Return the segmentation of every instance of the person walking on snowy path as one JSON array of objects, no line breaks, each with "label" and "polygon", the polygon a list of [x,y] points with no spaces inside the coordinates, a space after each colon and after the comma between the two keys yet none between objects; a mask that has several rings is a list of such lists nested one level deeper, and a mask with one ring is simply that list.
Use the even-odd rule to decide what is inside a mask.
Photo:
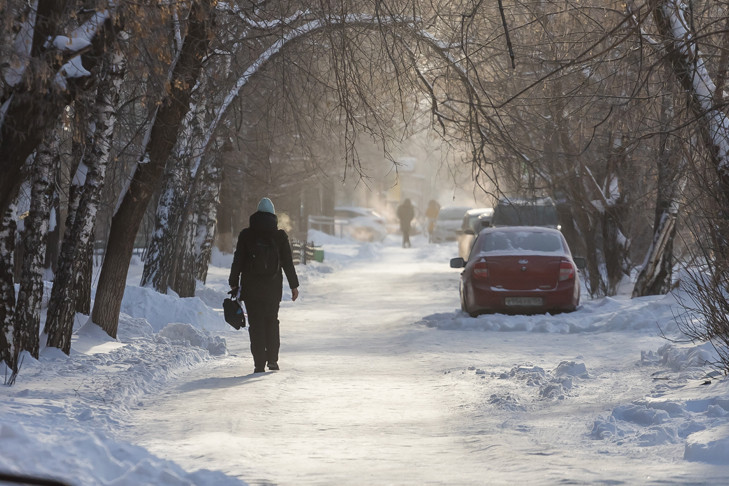
[{"label": "person walking on snowy path", "polygon": [[293,257],[287,233],[278,227],[278,221],[272,201],[265,197],[260,200],[256,212],[249,217],[249,227],[242,230],[239,235],[229,278],[229,283],[232,293],[237,294],[240,290],[240,298],[244,301],[248,316],[251,353],[254,360],[254,373],[264,372],[267,363],[269,370],[279,370],[278,362],[280,343],[280,333],[278,315],[280,303],[282,299],[283,271],[286,275],[292,294],[292,302],[297,300],[299,293],[299,283],[293,261]]},{"label": "person walking on snowy path", "polygon": [[402,247],[407,248],[411,247],[410,238],[411,223],[414,217],[414,208],[409,198],[408,197],[397,209],[397,217],[399,218],[402,235]]},{"label": "person walking on snowy path", "polygon": [[432,243],[433,241],[432,237],[436,221],[440,211],[440,204],[434,200],[430,200],[427,207],[425,214],[428,222],[428,230],[429,242]]}]

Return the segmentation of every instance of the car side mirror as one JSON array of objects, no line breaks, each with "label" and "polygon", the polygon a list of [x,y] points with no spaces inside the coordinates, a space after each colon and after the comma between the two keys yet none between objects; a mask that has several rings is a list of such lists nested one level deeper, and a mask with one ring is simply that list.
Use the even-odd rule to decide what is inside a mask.
[{"label": "car side mirror", "polygon": [[450,261],[450,267],[453,268],[462,268],[466,266],[466,263],[464,259],[460,257],[456,257],[458,258],[452,258]]},{"label": "car side mirror", "polygon": [[583,257],[573,257],[573,260],[575,264],[579,270],[584,270],[586,267],[586,259]]}]

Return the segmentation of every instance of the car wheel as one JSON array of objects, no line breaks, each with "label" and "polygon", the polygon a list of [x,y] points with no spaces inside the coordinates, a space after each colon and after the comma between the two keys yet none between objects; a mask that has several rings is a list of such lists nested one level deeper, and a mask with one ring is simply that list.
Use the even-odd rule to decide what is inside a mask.
[{"label": "car wheel", "polygon": [[463,312],[467,312],[466,309],[466,298],[465,293],[463,290],[463,282],[459,282],[461,283],[458,286],[458,296],[460,297],[461,303],[461,309]]},{"label": "car wheel", "polygon": [[463,289],[460,290],[461,304],[461,310],[466,313],[471,317],[477,317],[479,314],[475,312],[470,311],[466,303],[465,295]]}]

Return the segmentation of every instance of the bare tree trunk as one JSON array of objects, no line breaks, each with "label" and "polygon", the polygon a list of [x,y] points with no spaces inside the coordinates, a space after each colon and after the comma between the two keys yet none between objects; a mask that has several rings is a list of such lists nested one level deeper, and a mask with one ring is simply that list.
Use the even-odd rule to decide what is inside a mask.
[{"label": "bare tree trunk", "polygon": [[603,244],[603,252],[605,259],[605,263],[607,282],[607,295],[610,296],[616,295],[619,290],[619,285],[622,280],[628,273],[629,266],[627,260],[627,240],[620,227],[620,223],[624,209],[616,205],[610,208],[602,221]]},{"label": "bare tree trunk", "polygon": [[93,229],[90,237],[84,249],[80,249],[78,257],[80,267],[77,274],[75,294],[76,294],[75,311],[82,314],[87,315],[91,315],[91,307],[93,267],[93,252],[95,239],[94,238],[95,231]]},{"label": "bare tree trunk", "polygon": [[[90,124],[86,122],[91,116],[88,111],[94,104],[93,102],[79,99],[74,105],[74,127],[76,132],[73,137],[71,157],[74,164],[71,168],[72,179],[68,192],[67,214],[60,252],[66,251],[67,256],[59,261],[55,273],[57,274],[60,266],[69,264],[82,257],[73,253],[76,249],[76,235],[73,230],[85,184],[88,168],[84,162],[86,149],[90,150],[93,142],[93,130],[89,134]],[[79,296],[80,288],[76,288],[73,295],[77,295],[77,311],[90,315],[90,301],[85,312],[79,307],[83,307],[78,303],[83,299]],[[67,267],[62,272],[68,272]],[[58,278],[53,278],[55,283]],[[90,288],[88,292],[90,300]],[[53,301],[53,292],[51,298]]]},{"label": "bare tree trunk", "polygon": [[195,278],[205,284],[217,227],[217,215],[220,198],[220,192],[222,184],[223,160],[223,154],[216,150],[212,163],[205,166],[206,177],[199,195],[197,207],[199,208],[197,230],[195,241],[196,245],[195,268]]},{"label": "bare tree trunk", "polygon": [[632,298],[650,295],[662,295],[670,291],[671,285],[673,260],[672,255],[673,242],[676,232],[676,221],[677,213],[665,209],[660,215],[660,220],[654,227],[654,236],[645,261],[638,277],[632,293]]},{"label": "bare tree trunk", "polygon": [[[217,206],[216,202],[219,198],[221,161],[222,155],[216,146],[206,157],[209,158],[197,168],[202,173],[195,173],[196,177],[182,210],[184,218],[182,232],[177,241],[177,249],[175,253],[174,274],[171,282],[173,290],[183,297],[194,297],[198,270],[200,249],[202,244],[198,238],[204,236],[200,234],[201,225],[208,225],[202,222],[209,217],[210,205],[214,205],[212,219]],[[198,163],[201,162],[202,157],[197,157]]]},{"label": "bare tree trunk", "polygon": [[4,361],[12,370],[16,368],[13,358],[15,351],[13,347],[15,295],[13,272],[14,263],[13,259],[16,234],[15,206],[11,205],[0,221],[0,361]]},{"label": "bare tree trunk", "polygon": [[[190,211],[186,211],[184,217],[182,234],[178,243],[174,279],[172,282],[172,289],[181,297],[191,297],[195,295],[195,240],[197,225],[197,213]],[[192,196],[193,201],[196,198]]]},{"label": "bare tree trunk", "polygon": [[54,190],[52,179],[60,162],[58,133],[54,132],[50,145],[44,144],[40,146],[33,165],[33,176],[30,212],[25,221],[25,228],[23,232],[24,259],[14,319],[14,349],[16,354],[12,359],[16,363],[19,352],[26,350],[35,358],[39,357],[40,312],[43,294],[43,277],[51,201]]},{"label": "bare tree trunk", "polygon": [[[620,283],[624,277],[630,274],[630,266],[628,254],[630,242],[622,228],[622,222],[625,221],[626,195],[619,177],[625,172],[621,167],[626,164],[625,151],[619,146],[609,162],[609,169],[603,192],[603,198],[606,203],[602,224],[603,253],[604,257],[607,277],[607,295],[614,295],[618,293]],[[608,141],[612,147],[616,144],[611,136]]]},{"label": "bare tree trunk", "polygon": [[196,172],[199,168],[201,157],[201,145],[204,135],[201,123],[204,118],[208,98],[203,94],[208,87],[206,82],[207,76],[202,72],[198,84],[193,91],[199,94],[190,102],[190,109],[183,120],[173,156],[167,161],[163,179],[164,187],[158,202],[155,220],[155,230],[148,246],[141,283],[142,287],[151,285],[159,293],[167,293],[167,289],[174,286],[176,268],[179,258],[180,244],[185,232],[185,209],[195,197],[196,187],[190,187]]},{"label": "bare tree trunk", "polygon": [[[60,200],[58,191],[54,191],[50,209],[51,215],[51,223],[49,228],[48,239],[45,258],[44,262],[44,266],[49,273],[54,273],[57,265],[60,248],[60,241],[61,237],[59,220],[60,216],[59,210],[60,208]],[[58,175],[54,178],[58,181]]]},{"label": "bare tree trunk", "polygon": [[88,163],[93,164],[88,169],[82,195],[74,222],[73,227],[65,229],[70,234],[64,240],[59,267],[54,281],[45,329],[45,333],[48,335],[47,346],[56,347],[69,355],[75,314],[78,295],[76,294],[81,278],[82,270],[88,259],[88,243],[93,242],[92,238],[101,189],[103,185],[108,158],[108,156],[93,160],[90,156]]},{"label": "bare tree trunk", "polygon": [[676,224],[678,213],[680,188],[683,178],[683,168],[678,166],[672,159],[673,152],[670,148],[669,125],[671,121],[673,112],[672,106],[673,100],[672,96],[664,95],[662,107],[662,120],[663,130],[660,136],[657,161],[658,175],[654,225],[654,235],[632,293],[632,298],[650,295],[659,295],[668,293],[671,289],[673,270],[673,242],[677,231]]},{"label": "bare tree trunk", "polygon": [[674,74],[687,95],[688,106],[695,113],[703,143],[707,148],[716,171],[721,193],[724,198],[724,205],[729,209],[729,153],[725,148],[729,140],[729,120],[726,114],[721,110],[721,106],[714,103],[715,85],[709,77],[705,59],[698,49],[695,32],[685,33],[686,27],[692,24],[685,18],[686,6],[684,0],[651,0],[655,21],[668,51],[667,59]]},{"label": "bare tree trunk", "polygon": [[[121,85],[125,71],[124,58],[117,52],[108,52],[103,61],[92,120],[87,131],[87,146],[79,168],[80,173],[86,171],[85,178],[78,205],[73,216],[70,208],[59,267],[54,281],[45,329],[48,346],[57,347],[69,355],[75,314],[79,307],[89,313],[92,258],[93,254],[94,230],[100,198],[111,153],[114,128],[116,123],[116,108],[118,104]],[[77,183],[81,180],[80,174]]]},{"label": "bare tree trunk", "polygon": [[587,267],[587,277],[586,286],[589,293],[592,297],[602,295],[606,295],[607,290],[602,278],[598,256],[598,250],[594,235],[596,234],[596,220],[588,211],[583,209],[591,206],[590,201],[583,201],[585,194],[579,194],[579,196],[573,200],[578,201],[578,204],[573,204],[572,213],[577,227],[585,245],[585,251]]},{"label": "bare tree trunk", "polygon": [[116,337],[120,309],[135,238],[145,212],[174,146],[180,125],[188,109],[192,90],[200,73],[203,58],[208,51],[212,0],[203,0],[193,3],[189,18],[188,31],[172,73],[169,92],[160,107],[152,127],[148,147],[149,162],[138,165],[128,189],[112,221],[106,255],[99,278],[92,316],[92,320],[112,337]]},{"label": "bare tree trunk", "polygon": [[174,255],[179,239],[182,235],[184,222],[184,209],[187,199],[193,196],[189,192],[189,166],[190,154],[179,153],[167,163],[163,179],[164,187],[159,199],[155,219],[155,229],[148,247],[141,282],[142,286],[151,286],[158,292],[165,294],[171,285],[173,278],[175,259]]}]

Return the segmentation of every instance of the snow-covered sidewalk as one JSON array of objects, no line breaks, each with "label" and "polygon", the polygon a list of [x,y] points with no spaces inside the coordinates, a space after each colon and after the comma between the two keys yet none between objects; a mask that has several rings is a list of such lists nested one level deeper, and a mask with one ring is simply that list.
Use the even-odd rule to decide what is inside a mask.
[{"label": "snow-covered sidewalk", "polygon": [[246,331],[235,332],[224,326],[217,310],[224,295],[228,260],[219,256],[207,283],[195,299],[180,299],[129,286],[117,343],[93,328],[79,331],[71,358],[48,349],[39,362],[27,358],[17,383],[0,395],[0,471],[16,471],[62,478],[74,484],[429,484],[680,483],[717,484],[729,476],[729,387],[725,378],[710,376],[711,347],[675,346],[659,336],[659,328],[673,336],[676,304],[671,296],[631,300],[623,297],[586,301],[576,313],[553,316],[482,316],[473,320],[458,311],[458,272],[447,267],[454,248],[414,240],[415,248],[403,250],[394,242],[359,245],[325,239],[325,263],[301,267],[301,299],[282,303],[281,371],[253,376]]}]

